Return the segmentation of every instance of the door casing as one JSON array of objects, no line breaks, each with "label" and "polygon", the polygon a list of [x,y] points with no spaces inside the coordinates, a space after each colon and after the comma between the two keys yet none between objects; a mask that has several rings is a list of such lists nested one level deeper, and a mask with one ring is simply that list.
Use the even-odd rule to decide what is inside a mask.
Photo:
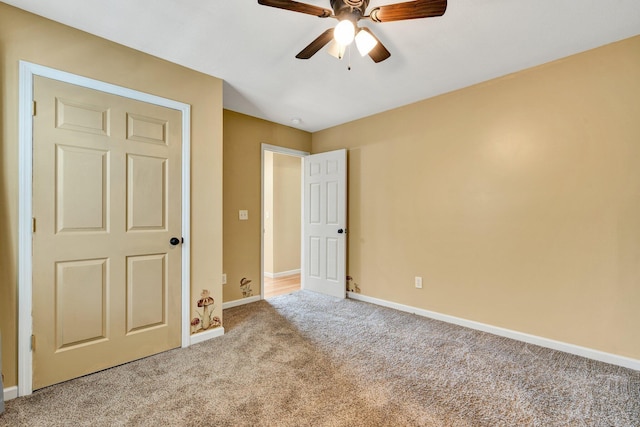
[{"label": "door casing", "polygon": [[[261,292],[260,299],[264,299],[264,243],[264,236],[265,224],[264,222],[265,214],[265,152],[268,151],[275,153],[288,155],[303,158],[309,155],[311,153],[263,143],[261,145],[261,231],[261,251],[260,284]],[[301,201],[301,214],[304,214],[304,199],[302,196]],[[301,195],[304,189],[303,184],[301,183]],[[302,241],[301,239],[301,252],[302,250]]]},{"label": "door casing", "polygon": [[190,105],[107,83],[20,60],[19,67],[19,191],[18,270],[18,395],[22,396],[32,394],[32,355],[31,346],[32,322],[32,218],[33,104],[33,79],[36,75],[169,108],[182,111],[182,235],[186,242],[182,247],[182,284],[181,343],[182,347],[188,347],[190,343],[190,323],[189,319],[190,307],[190,250],[189,246],[190,228]]}]

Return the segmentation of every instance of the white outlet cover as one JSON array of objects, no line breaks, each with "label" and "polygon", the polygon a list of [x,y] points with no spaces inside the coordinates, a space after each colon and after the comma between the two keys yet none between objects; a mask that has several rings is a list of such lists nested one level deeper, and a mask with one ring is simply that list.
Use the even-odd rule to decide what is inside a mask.
[{"label": "white outlet cover", "polygon": [[248,220],[248,210],[239,210],[239,219],[242,220]]}]

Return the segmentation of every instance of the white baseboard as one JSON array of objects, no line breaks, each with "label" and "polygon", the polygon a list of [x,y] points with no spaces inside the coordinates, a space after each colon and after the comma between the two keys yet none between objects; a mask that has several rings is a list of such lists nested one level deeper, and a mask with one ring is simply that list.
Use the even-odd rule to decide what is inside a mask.
[{"label": "white baseboard", "polygon": [[299,274],[301,273],[301,269],[296,269],[294,270],[285,271],[274,273],[268,272],[264,272],[264,276],[272,279],[277,278],[285,277],[294,275]]},{"label": "white baseboard", "polygon": [[256,302],[261,300],[261,297],[258,295],[250,297],[249,297],[236,300],[227,302],[224,302],[222,306],[223,310],[226,309],[242,305],[251,303]]},{"label": "white baseboard", "polygon": [[204,341],[224,335],[224,327],[218,327],[209,330],[194,334],[190,336],[190,345],[196,344]]},{"label": "white baseboard", "polygon": [[597,350],[516,331],[440,313],[435,312],[367,296],[353,292],[347,292],[349,298],[382,306],[461,326],[528,343],[552,349],[635,370],[640,371],[640,360],[604,352]]},{"label": "white baseboard", "polygon": [[12,386],[3,389],[4,395],[4,400],[7,401],[14,399],[18,397],[18,387],[16,386]]}]

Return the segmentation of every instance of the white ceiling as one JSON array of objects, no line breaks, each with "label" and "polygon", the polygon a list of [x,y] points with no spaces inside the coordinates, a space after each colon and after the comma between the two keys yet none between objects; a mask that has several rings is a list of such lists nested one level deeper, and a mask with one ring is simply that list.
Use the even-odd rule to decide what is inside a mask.
[{"label": "white ceiling", "polygon": [[[446,13],[441,17],[378,24],[363,20],[360,24],[371,28],[392,55],[386,61],[376,64],[368,57],[361,58],[354,48],[351,53],[351,70],[347,70],[347,58],[340,61],[326,53],[326,47],[309,60],[296,60],[295,55],[323,31],[335,25],[336,21],[259,5],[255,0],[2,0],[17,7],[224,80],[224,108],[309,131],[316,131],[511,73],[619,40],[640,34],[640,0],[449,0]],[[329,0],[306,0],[305,2],[330,9]],[[398,2],[393,0],[371,0],[368,11],[375,6]],[[293,118],[300,118],[298,126],[292,123]]]}]

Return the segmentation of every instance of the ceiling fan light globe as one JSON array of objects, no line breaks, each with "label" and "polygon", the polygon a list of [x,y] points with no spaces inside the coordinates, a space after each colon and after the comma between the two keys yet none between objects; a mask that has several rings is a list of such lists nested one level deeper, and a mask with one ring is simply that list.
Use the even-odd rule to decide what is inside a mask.
[{"label": "ceiling fan light globe", "polygon": [[363,29],[361,29],[355,37],[356,46],[361,56],[366,56],[378,43],[377,39],[370,34],[370,33]]},{"label": "ceiling fan light globe", "polygon": [[348,45],[353,41],[355,33],[355,29],[353,24],[349,19],[344,19],[337,24],[334,30],[334,37],[336,41],[340,44],[344,46]]},{"label": "ceiling fan light globe", "polygon": [[330,44],[328,48],[328,53],[336,58],[340,60],[344,57],[345,49],[346,51],[346,46],[342,45],[336,41],[334,39]]}]

